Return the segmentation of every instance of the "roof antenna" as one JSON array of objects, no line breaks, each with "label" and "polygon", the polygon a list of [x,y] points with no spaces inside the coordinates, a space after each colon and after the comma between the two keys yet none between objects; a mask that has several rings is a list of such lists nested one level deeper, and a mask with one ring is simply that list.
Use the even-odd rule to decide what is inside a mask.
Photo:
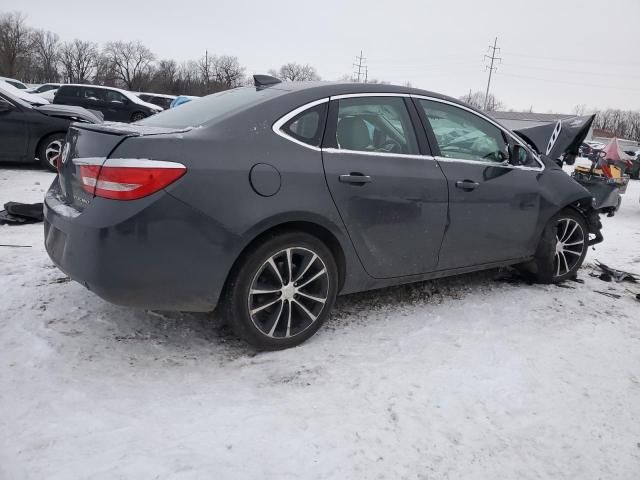
[{"label": "roof antenna", "polygon": [[275,77],[267,75],[253,75],[254,83],[255,87],[268,87],[276,84],[281,83],[281,80]]}]

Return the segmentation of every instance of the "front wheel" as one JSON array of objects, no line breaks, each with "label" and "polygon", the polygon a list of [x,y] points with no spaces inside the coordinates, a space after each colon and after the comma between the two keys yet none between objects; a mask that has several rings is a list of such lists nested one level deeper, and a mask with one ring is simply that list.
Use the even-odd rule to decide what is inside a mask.
[{"label": "front wheel", "polygon": [[331,252],[323,242],[309,234],[291,232],[272,237],[256,248],[242,259],[236,267],[226,288],[223,311],[237,335],[258,348],[271,350],[289,348],[300,344],[312,336],[327,318],[333,306],[337,292],[338,282],[337,266]]},{"label": "front wheel", "polygon": [[37,152],[39,161],[42,166],[51,171],[57,172],[57,163],[61,154],[65,139],[65,133],[55,133],[47,137],[41,142]]},{"label": "front wheel", "polygon": [[544,230],[533,261],[527,270],[532,273],[535,280],[542,283],[558,283],[575,276],[583,262],[587,252],[589,239],[588,229],[585,218],[573,209],[567,208],[555,215],[549,222]]}]

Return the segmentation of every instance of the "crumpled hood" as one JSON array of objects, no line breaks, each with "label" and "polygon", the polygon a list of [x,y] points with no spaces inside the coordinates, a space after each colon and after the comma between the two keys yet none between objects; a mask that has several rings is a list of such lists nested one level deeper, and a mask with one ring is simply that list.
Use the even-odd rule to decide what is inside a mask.
[{"label": "crumpled hood", "polygon": [[554,160],[564,155],[571,155],[575,156],[579,154],[579,147],[585,139],[595,118],[595,114],[586,116],[577,116],[555,122],[551,122],[533,127],[517,129],[513,131],[524,139],[536,149],[538,153],[545,155]]},{"label": "crumpled hood", "polygon": [[74,121],[96,124],[104,123],[102,113],[88,110],[82,107],[54,104],[47,104],[49,105],[35,106],[34,108],[41,113],[50,116],[63,118],[67,118]]}]

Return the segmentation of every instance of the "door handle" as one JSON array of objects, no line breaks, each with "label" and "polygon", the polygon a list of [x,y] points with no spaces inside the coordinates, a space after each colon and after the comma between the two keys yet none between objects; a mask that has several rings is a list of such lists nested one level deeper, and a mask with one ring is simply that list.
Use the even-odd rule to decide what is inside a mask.
[{"label": "door handle", "polygon": [[476,182],[469,180],[464,180],[460,181],[456,181],[455,185],[456,187],[465,191],[471,191],[477,188],[480,184]]},{"label": "door handle", "polygon": [[349,174],[344,174],[339,176],[339,181],[343,183],[349,183],[357,185],[361,185],[372,182],[372,177],[358,172],[352,172]]}]

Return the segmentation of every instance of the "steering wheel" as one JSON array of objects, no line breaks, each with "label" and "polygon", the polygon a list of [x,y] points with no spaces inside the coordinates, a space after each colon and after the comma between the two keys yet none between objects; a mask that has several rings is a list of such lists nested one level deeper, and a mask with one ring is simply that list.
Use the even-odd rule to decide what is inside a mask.
[{"label": "steering wheel", "polygon": [[400,143],[392,139],[387,138],[380,146],[376,147],[376,151],[390,153],[402,153],[402,147]]}]

